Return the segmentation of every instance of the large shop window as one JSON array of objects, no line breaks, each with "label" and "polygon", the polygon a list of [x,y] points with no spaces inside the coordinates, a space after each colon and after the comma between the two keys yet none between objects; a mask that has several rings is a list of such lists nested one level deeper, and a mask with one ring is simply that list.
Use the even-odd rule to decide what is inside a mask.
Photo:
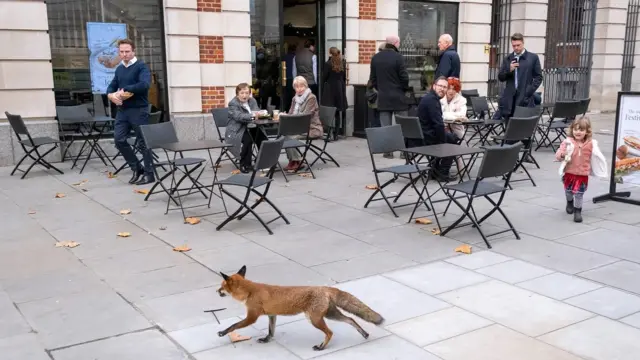
[{"label": "large shop window", "polygon": [[149,102],[157,109],[167,111],[166,96],[166,76],[162,4],[162,0],[47,0],[47,5],[56,105],[62,106],[86,104],[90,109],[108,105],[105,89],[120,61],[116,43],[119,38],[130,38],[136,43],[136,56],[148,65],[152,74],[152,82],[149,92]]},{"label": "large shop window", "polygon": [[425,90],[432,84],[435,71],[440,53],[437,44],[440,35],[447,33],[453,37],[455,45],[457,44],[458,32],[458,3],[417,1],[399,1],[399,35],[401,42],[399,50],[404,57],[408,69],[410,80],[409,86],[413,86],[414,90]]}]

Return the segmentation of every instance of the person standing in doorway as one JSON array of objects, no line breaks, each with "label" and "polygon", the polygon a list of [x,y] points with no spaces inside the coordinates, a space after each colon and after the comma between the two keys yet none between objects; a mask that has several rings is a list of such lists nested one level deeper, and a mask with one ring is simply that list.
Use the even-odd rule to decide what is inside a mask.
[{"label": "person standing in doorway", "polygon": [[294,77],[293,72],[295,55],[297,47],[296,44],[291,44],[286,55],[284,55],[283,60],[285,62],[286,70],[286,86],[283,90],[283,97],[284,109],[289,109],[291,104],[291,100],[294,96],[295,92],[293,88],[293,81]]},{"label": "person standing in doorway", "polygon": [[[133,173],[129,184],[142,185],[155,182],[151,152],[146,146],[139,127],[148,123],[149,115],[149,108],[148,93],[151,81],[151,74],[149,69],[143,61],[136,58],[135,53],[135,43],[131,40],[125,39],[118,42],[119,55],[123,62],[116,68],[114,77],[107,89],[108,99],[118,106],[115,124],[114,135],[115,145],[127,162]],[[143,157],[144,166],[140,163],[131,146],[127,143],[127,137],[133,128],[136,137],[136,141]],[[126,98],[125,93],[132,93],[131,97]]]},{"label": "person standing in doorway", "polygon": [[335,47],[329,48],[330,57],[324,66],[323,77],[323,93],[321,105],[336,108],[335,119],[336,117],[335,127],[332,134],[329,134],[333,140],[337,140],[339,132],[343,131],[344,124],[342,120],[345,118],[344,113],[347,107],[346,88],[346,77],[345,64],[340,51]]},{"label": "person standing in doorway", "polygon": [[438,41],[438,48],[442,53],[439,58],[438,64],[434,74],[434,79],[441,77],[450,78],[448,77],[460,78],[460,59],[455,46],[453,43],[453,38],[448,34],[442,34]]},{"label": "person standing in doorway", "polygon": [[307,82],[312,93],[317,97],[318,84],[317,71],[317,56],[313,53],[314,48],[313,41],[309,39],[304,42],[304,47],[297,52],[294,58],[292,72],[293,78],[300,76],[304,77]]},{"label": "person standing in doorway", "polygon": [[[372,57],[370,67],[370,76],[369,80],[374,89],[377,91],[377,106],[380,116],[380,120],[381,126],[388,126],[392,125],[393,119],[393,114],[402,115],[407,115],[409,98],[405,95],[409,88],[409,78],[405,62],[403,57],[398,50],[400,43],[399,37],[395,36],[387,36],[384,48]],[[393,153],[388,153],[383,156],[389,158],[393,158]]]}]

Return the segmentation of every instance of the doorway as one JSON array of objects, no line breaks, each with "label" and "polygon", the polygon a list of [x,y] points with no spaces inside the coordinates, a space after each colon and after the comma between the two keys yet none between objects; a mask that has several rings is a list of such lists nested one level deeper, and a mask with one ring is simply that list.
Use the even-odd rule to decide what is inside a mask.
[{"label": "doorway", "polygon": [[344,57],[346,36],[345,0],[251,0],[252,91],[262,110],[271,108],[288,111],[294,94],[292,86],[294,71],[293,57],[296,53],[307,46],[315,56],[314,79],[318,79],[313,91],[321,102],[322,86],[320,79],[322,79],[323,65],[328,60],[328,49],[332,46],[339,47]]}]

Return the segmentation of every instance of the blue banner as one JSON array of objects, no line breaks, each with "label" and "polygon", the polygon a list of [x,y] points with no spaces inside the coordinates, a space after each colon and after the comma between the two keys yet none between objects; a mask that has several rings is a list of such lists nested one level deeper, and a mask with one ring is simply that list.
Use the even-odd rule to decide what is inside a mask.
[{"label": "blue banner", "polygon": [[118,23],[107,23],[87,22],[87,37],[88,47],[90,54],[89,64],[91,77],[92,91],[95,94],[105,94],[108,86],[114,77],[115,70],[120,63],[119,53],[117,43],[119,40],[127,38],[127,28],[126,24]]}]

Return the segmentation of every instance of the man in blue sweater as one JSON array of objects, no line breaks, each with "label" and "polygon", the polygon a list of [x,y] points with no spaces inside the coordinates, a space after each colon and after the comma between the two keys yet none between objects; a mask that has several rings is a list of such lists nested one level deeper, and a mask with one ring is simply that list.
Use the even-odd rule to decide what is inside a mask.
[{"label": "man in blue sweater", "polygon": [[[148,92],[151,81],[151,76],[149,68],[143,62],[135,57],[135,46],[132,40],[126,39],[118,41],[121,64],[116,68],[115,75],[107,90],[109,100],[118,106],[114,132],[115,145],[121,153],[133,172],[129,184],[142,185],[155,182],[151,152],[146,146],[141,134],[140,125],[148,124],[149,112]],[[143,156],[144,168],[139,162],[127,140],[127,136],[133,128]],[[131,93],[134,95],[126,99],[125,93]]]}]

